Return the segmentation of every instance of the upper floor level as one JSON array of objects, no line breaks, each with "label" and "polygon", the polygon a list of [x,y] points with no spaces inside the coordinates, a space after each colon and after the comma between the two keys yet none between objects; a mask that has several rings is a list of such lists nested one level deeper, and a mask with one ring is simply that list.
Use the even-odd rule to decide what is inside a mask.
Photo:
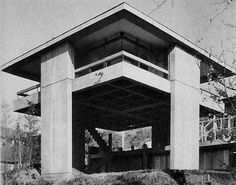
[{"label": "upper floor level", "polygon": [[[157,73],[161,75],[163,78],[168,79],[168,70],[169,72],[168,56],[170,51],[173,47],[177,46],[196,58],[201,61],[200,65],[201,71],[201,82],[206,82],[209,70],[209,66],[214,66],[214,68],[228,76],[235,72],[231,67],[224,63],[171,30],[125,3],[123,3],[75,27],[45,43],[10,61],[1,66],[1,69],[6,72],[26,78],[40,82],[41,76],[41,66],[42,56],[50,50],[65,42],[70,43],[74,50],[74,54],[73,58],[74,64],[74,68],[76,73],[75,77],[78,77],[84,74],[87,74],[89,70],[94,71],[103,67],[102,65],[111,65],[117,61],[106,62],[100,65],[95,65],[91,67],[91,64],[101,64],[100,61],[105,59],[108,57],[114,57],[114,54],[124,51],[136,57],[131,57],[125,56],[129,61],[129,62],[138,66],[140,63],[140,68],[147,69],[152,72]],[[87,65],[92,68],[86,68]],[[156,67],[158,68],[158,72],[156,71]]]},{"label": "upper floor level", "polygon": [[[73,64],[72,74],[73,78],[72,82],[73,106],[78,102],[97,109],[101,112],[118,113],[130,118],[129,123],[137,119],[139,114],[141,121],[153,121],[156,114],[155,110],[163,110],[162,104],[170,105],[170,94],[171,90],[170,83],[171,75],[170,62],[170,54],[173,48],[180,48],[182,54],[187,57],[179,57],[179,61],[186,58],[185,64],[188,65],[186,61],[196,59],[199,68],[189,68],[198,70],[200,67],[200,78],[195,81],[203,83],[207,81],[207,75],[212,65],[218,72],[222,72],[226,77],[231,75],[236,71],[213,56],[164,26],[125,3],[123,3],[102,14],[62,34],[3,65],[2,70],[9,73],[37,81],[44,87],[42,77],[45,81],[46,76],[50,78],[51,72],[46,64],[42,71],[43,59],[48,53],[54,54],[55,49],[68,43],[71,49],[69,53],[58,62],[55,60],[53,70],[58,70],[57,75],[66,70],[66,66],[60,65],[58,63],[68,64],[60,61],[65,59],[70,58],[69,62]],[[220,111],[219,103],[214,102],[211,98],[212,94],[205,91],[200,90],[201,98],[199,104],[207,108]],[[22,110],[27,104],[27,98],[31,98],[40,103],[40,97],[38,92],[30,97],[18,100],[16,103],[17,110]],[[188,72],[190,79],[192,71],[183,71],[183,73]],[[117,115],[113,120],[117,120],[121,117]],[[169,115],[169,108],[167,108],[166,115]],[[146,115],[141,111],[146,110]],[[108,119],[104,118],[101,122]]]}]

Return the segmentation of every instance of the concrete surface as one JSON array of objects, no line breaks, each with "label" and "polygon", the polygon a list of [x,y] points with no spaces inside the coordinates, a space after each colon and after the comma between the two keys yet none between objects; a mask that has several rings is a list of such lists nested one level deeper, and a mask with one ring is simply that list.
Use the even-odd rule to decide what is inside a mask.
[{"label": "concrete surface", "polygon": [[176,47],[170,52],[170,72],[171,94],[171,129],[170,144],[171,148],[170,153],[170,169],[189,170],[199,169],[199,99],[200,73],[200,69],[198,63],[199,61],[192,56],[181,49]]},{"label": "concrete surface", "polygon": [[73,49],[69,44],[63,44],[54,49],[50,51],[46,54],[41,57],[41,159],[42,175],[46,177],[53,178],[53,176],[57,176],[66,177],[72,175],[72,79],[74,78],[73,61],[74,60]]}]

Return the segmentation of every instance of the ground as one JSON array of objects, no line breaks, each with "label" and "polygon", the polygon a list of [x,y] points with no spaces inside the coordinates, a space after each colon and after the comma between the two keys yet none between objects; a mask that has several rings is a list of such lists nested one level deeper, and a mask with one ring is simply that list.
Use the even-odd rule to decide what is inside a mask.
[{"label": "ground", "polygon": [[236,185],[236,173],[233,171],[200,171],[202,170],[194,171],[172,171],[168,170],[164,171],[157,170],[141,171],[133,171],[125,172],[107,173],[93,174],[89,175],[82,173],[76,173],[73,178],[65,180],[59,180],[53,183],[48,181],[43,180],[41,177],[37,176],[30,180],[30,176],[28,179],[24,176],[24,178],[20,178],[18,177],[16,181],[9,183],[12,184],[41,185],[155,185],[184,185],[182,184],[191,185]]}]

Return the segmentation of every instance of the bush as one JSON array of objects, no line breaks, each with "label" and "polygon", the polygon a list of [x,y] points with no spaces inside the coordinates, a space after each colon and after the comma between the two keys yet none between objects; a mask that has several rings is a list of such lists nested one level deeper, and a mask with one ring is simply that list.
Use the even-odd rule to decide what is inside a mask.
[{"label": "bush", "polygon": [[64,183],[64,184],[69,185],[154,185],[152,184],[158,185],[162,185],[166,184],[171,185],[177,185],[177,183],[172,179],[171,179],[169,175],[161,171],[160,171],[154,170],[156,171],[133,171],[127,172],[111,173],[107,173],[95,174],[89,175],[81,174],[74,179],[68,181],[64,181],[61,185]]}]

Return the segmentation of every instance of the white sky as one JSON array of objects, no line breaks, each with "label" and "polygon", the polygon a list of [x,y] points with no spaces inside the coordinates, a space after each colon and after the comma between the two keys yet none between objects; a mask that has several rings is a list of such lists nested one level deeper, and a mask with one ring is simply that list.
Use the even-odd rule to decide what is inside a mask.
[{"label": "white sky", "polygon": [[[6,62],[22,54],[36,46],[79,24],[116,5],[122,2],[121,0],[19,0],[1,0],[0,5],[0,59],[1,65]],[[223,23],[236,25],[236,1],[233,0],[231,4],[226,11],[216,17],[209,28],[210,19],[214,17],[226,4],[220,2],[224,2],[228,0],[168,0],[159,8],[153,11],[157,6],[161,4],[164,0],[127,0],[128,3],[176,32],[191,41],[195,43],[198,36],[203,39],[200,45],[203,49],[207,49],[211,48],[214,54],[219,54],[221,43],[222,42],[225,48],[236,51],[236,28],[225,27]],[[27,80],[3,73],[1,76],[1,95],[5,100],[10,101],[16,98],[16,92],[24,88],[31,86],[33,83]]]}]

